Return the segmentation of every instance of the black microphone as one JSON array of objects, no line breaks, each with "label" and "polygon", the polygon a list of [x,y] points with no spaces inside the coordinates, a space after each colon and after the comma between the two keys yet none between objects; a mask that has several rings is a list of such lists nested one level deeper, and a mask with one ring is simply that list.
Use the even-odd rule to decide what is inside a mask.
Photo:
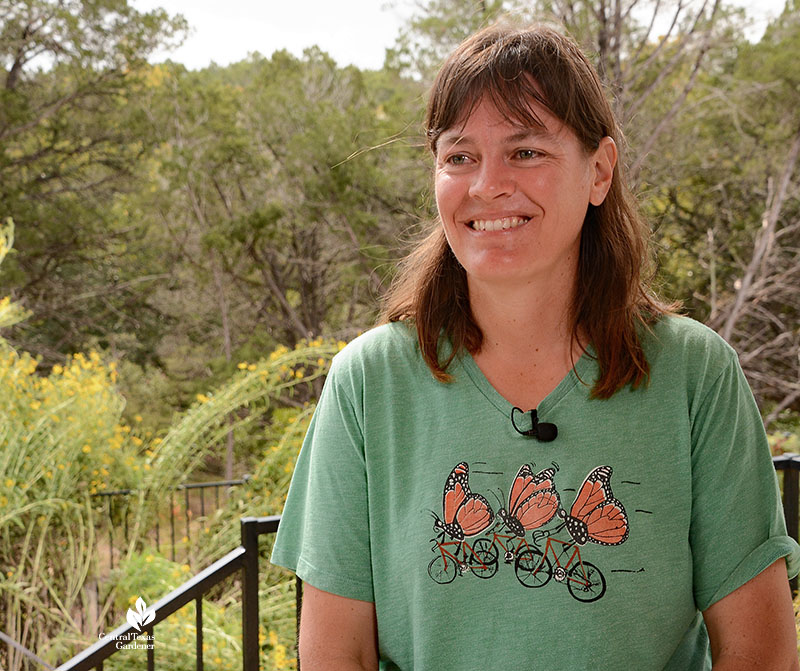
[{"label": "black microphone", "polygon": [[532,428],[528,430],[522,430],[516,425],[514,416],[517,411],[524,415],[526,413],[516,406],[512,409],[511,418],[512,424],[515,430],[522,435],[536,438],[539,442],[551,442],[557,437],[558,433],[557,426],[552,423],[541,422],[538,420],[537,409],[530,410]]}]

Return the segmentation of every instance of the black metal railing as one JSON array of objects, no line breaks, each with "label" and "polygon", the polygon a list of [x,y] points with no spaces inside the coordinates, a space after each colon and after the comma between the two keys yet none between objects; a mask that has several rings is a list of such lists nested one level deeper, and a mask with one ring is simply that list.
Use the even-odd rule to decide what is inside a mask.
[{"label": "black metal railing", "polygon": [[[154,619],[139,632],[130,624],[122,625],[90,647],[58,667],[56,671],[103,671],[103,661],[119,650],[116,643],[132,641],[142,634],[152,641],[154,628],[179,609],[193,601],[196,605],[196,667],[198,671],[203,670],[203,622],[202,597],[218,584],[236,572],[241,570],[242,580],[242,641],[243,671],[259,671],[259,554],[258,541],[260,535],[277,532],[280,516],[261,518],[246,517],[241,519],[241,545],[153,605],[150,610],[155,613]],[[155,648],[151,645],[146,647],[148,671],[155,671]],[[296,613],[300,611],[299,605],[302,594],[301,582],[297,578],[296,595]]]},{"label": "black metal railing", "polygon": [[[180,484],[169,493],[169,537],[172,561],[176,561],[176,533],[177,525],[175,498],[177,492],[183,492],[183,529],[188,545],[192,542],[192,504],[190,493],[195,494],[195,499],[199,498],[201,524],[205,525],[206,507],[206,490],[213,489],[214,510],[220,509],[220,491],[247,484],[251,478],[248,474],[239,479],[199,483]],[[128,519],[130,513],[128,500],[131,495],[137,494],[136,490],[131,489],[97,492],[91,496],[104,501],[103,506],[108,529],[109,557],[109,569],[114,569],[114,531],[121,529],[125,542],[129,542]],[[161,552],[161,516],[160,511],[156,518],[154,529],[156,551]]]},{"label": "black metal railing", "polygon": [[773,465],[778,472],[783,474],[782,500],[784,515],[788,532],[791,537],[798,541],[798,533],[800,529],[800,455],[789,453],[773,457]]},{"label": "black metal railing", "polygon": [[[797,541],[799,537],[800,525],[800,455],[792,453],[788,453],[773,457],[773,464],[776,470],[783,475],[782,494],[783,511],[788,534]],[[797,593],[798,581],[796,577],[790,581],[793,593]]]}]

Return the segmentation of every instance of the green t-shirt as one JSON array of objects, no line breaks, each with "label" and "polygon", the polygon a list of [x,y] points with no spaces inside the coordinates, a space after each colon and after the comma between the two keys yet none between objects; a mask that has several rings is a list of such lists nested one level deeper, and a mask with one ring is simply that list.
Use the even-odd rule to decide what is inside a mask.
[{"label": "green t-shirt", "polygon": [[[690,671],[711,668],[707,635],[700,612],[746,582],[779,558],[786,557],[791,576],[800,570],[800,547],[786,534],[774,471],[760,417],[733,350],[711,330],[687,318],[664,318],[642,339],[651,369],[650,384],[637,390],[625,388],[606,401],[588,398],[597,373],[596,361],[587,353],[538,407],[538,421],[556,424],[558,437],[549,443],[522,435],[511,425],[512,407],[489,383],[470,356],[462,355],[451,365],[452,383],[437,382],[421,358],[414,331],[400,322],[375,328],[352,342],[335,359],[298,461],[271,560],[322,590],[375,603],[381,668],[434,671],[493,669]],[[531,429],[531,418],[516,412],[515,423],[522,430]]]}]

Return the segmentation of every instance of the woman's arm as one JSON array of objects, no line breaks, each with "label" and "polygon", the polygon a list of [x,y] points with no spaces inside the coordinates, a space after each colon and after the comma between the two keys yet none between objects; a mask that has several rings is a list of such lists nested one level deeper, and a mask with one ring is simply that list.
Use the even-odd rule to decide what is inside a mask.
[{"label": "woman's arm", "polygon": [[705,610],[703,614],[709,635],[714,671],[740,671],[756,669],[763,671],[798,671],[798,658],[797,639],[790,588],[787,580],[785,559],[780,559],[755,577]]},{"label": "woman's arm", "polygon": [[299,655],[301,668],[317,671],[374,671],[378,668],[377,627],[374,603],[347,598],[326,592],[304,583],[299,638]]}]

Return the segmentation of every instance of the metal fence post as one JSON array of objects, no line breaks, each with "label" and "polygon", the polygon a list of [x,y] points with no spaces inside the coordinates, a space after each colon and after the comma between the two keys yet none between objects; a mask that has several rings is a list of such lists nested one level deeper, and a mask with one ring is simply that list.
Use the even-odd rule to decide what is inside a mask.
[{"label": "metal fence post", "polygon": [[296,637],[297,659],[297,671],[300,671],[299,644],[301,613],[302,602],[303,584],[302,579],[295,575],[295,582],[296,592],[295,596],[296,616]]},{"label": "metal fence post", "polygon": [[242,633],[243,671],[259,671],[259,590],[258,567],[259,554],[258,547],[258,518],[246,517],[241,519],[241,541],[245,551],[243,567],[242,598]]},{"label": "metal fence post", "polygon": [[[784,473],[783,508],[788,534],[797,541],[800,522],[800,469],[800,464],[796,455],[791,455],[790,460]],[[798,580],[796,577],[790,580],[790,585],[793,593],[796,593],[798,586]]]},{"label": "metal fence post", "polygon": [[793,457],[784,472],[783,508],[787,527],[787,531],[790,536],[796,540],[798,539],[798,527],[800,526],[798,516],[800,497],[800,472],[798,468],[800,465]]}]

